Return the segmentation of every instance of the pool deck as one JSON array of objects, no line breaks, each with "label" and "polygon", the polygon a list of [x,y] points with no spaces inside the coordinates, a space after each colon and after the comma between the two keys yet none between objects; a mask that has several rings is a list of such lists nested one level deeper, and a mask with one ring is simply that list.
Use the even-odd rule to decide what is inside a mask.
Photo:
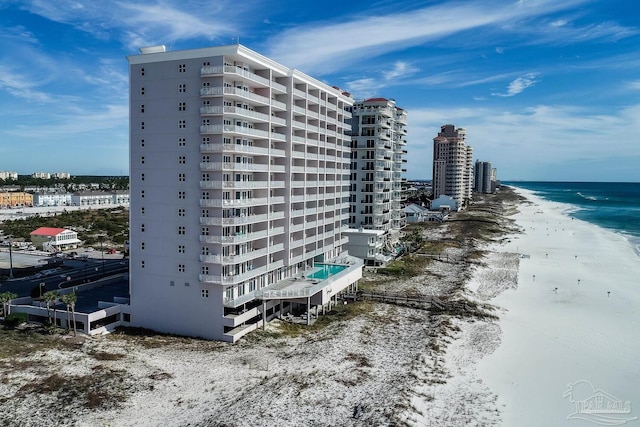
[{"label": "pool deck", "polygon": [[328,265],[338,265],[346,267],[339,272],[324,279],[305,277],[305,274],[312,274],[321,268],[315,267],[309,269],[302,275],[298,277],[287,278],[257,292],[255,296],[263,300],[270,299],[286,299],[309,298],[326,288],[330,287],[336,280],[353,270],[362,267],[362,262],[358,259],[347,256],[335,260],[323,263],[322,264]]}]

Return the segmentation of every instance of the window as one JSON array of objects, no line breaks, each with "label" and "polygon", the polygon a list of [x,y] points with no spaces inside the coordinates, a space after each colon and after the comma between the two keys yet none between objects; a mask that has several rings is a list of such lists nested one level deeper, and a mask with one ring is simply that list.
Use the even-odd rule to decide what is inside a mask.
[{"label": "window", "polygon": [[178,142],[178,146],[181,147],[187,146],[186,145],[186,138],[179,138]]},{"label": "window", "polygon": [[186,102],[179,102],[178,107],[178,111],[186,111]]},{"label": "window", "polygon": [[178,198],[181,199],[185,199],[186,197],[186,192],[184,191],[179,191],[178,194]]},{"label": "window", "polygon": [[181,235],[185,235],[186,233],[186,227],[184,226],[178,226],[178,234]]},{"label": "window", "polygon": [[145,140],[143,139],[141,139],[140,144],[141,142],[141,147],[144,147],[145,145]]},{"label": "window", "polygon": [[141,181],[144,181],[145,179],[145,175],[143,172],[141,175]]},{"label": "window", "polygon": [[201,274],[206,275],[210,274],[209,273],[209,267],[207,266],[202,266],[201,269]]},{"label": "window", "polygon": [[175,286],[175,282],[174,281],[170,281],[170,286]]},{"label": "window", "polygon": [[178,69],[179,72],[182,73],[186,72],[186,64],[179,64]]},{"label": "window", "polygon": [[145,123],[143,122],[141,122],[141,130],[144,130],[145,128]]},{"label": "window", "polygon": [[184,254],[185,252],[185,245],[178,245],[178,253]]},{"label": "window", "polygon": [[145,95],[145,89],[146,88],[142,87],[140,89],[140,95]]},{"label": "window", "polygon": [[202,181],[210,181],[210,174],[208,173],[203,173],[202,176]]},{"label": "window", "polygon": [[144,164],[145,162],[145,157],[143,156],[141,156],[141,164]]},{"label": "window", "polygon": [[178,85],[178,92],[181,93],[185,93],[186,91],[186,84],[182,84],[184,83]]},{"label": "window", "polygon": [[201,289],[201,294],[203,298],[207,298],[209,297],[209,293],[208,289],[203,289],[202,291]]},{"label": "window", "polygon": [[178,264],[178,272],[184,273],[186,269],[184,264]]},{"label": "window", "polygon": [[202,191],[202,197],[200,197],[204,200],[208,200],[210,197],[210,193],[208,191],[204,191],[203,193]]},{"label": "window", "polygon": [[202,227],[201,231],[201,235],[206,236],[210,235],[209,234],[209,228],[207,227]]},{"label": "window", "polygon": [[145,107],[143,103],[140,107],[140,112],[143,113],[145,112]]},{"label": "window", "polygon": [[204,163],[209,163],[210,161],[210,156],[208,155],[203,155],[201,158],[201,162]]},{"label": "window", "polygon": [[143,242],[141,242],[141,250],[145,250],[145,243]]},{"label": "window", "polygon": [[210,66],[210,62],[208,61],[204,62],[203,61],[203,66]]},{"label": "window", "polygon": [[145,196],[145,191],[143,190],[141,190],[141,198],[144,198]]},{"label": "window", "polygon": [[203,137],[202,139],[202,143],[205,144],[211,143],[210,142],[210,137]]},{"label": "window", "polygon": [[186,174],[184,173],[179,173],[178,176],[178,181],[181,182],[185,182],[186,180]]},{"label": "window", "polygon": [[141,262],[141,268],[144,269],[145,267],[145,262],[143,259]]},{"label": "window", "polygon": [[145,208],[143,207],[141,207],[141,214],[144,215],[145,213]]},{"label": "window", "polygon": [[178,211],[178,216],[183,217],[185,216],[186,212],[186,210],[182,208],[179,208]]},{"label": "window", "polygon": [[228,287],[225,291],[225,298],[228,300],[233,300],[233,287]]},{"label": "window", "polygon": [[186,156],[179,156],[178,159],[178,163],[181,164],[185,164],[186,162]]},{"label": "window", "polygon": [[186,120],[179,120],[178,123],[178,127],[181,129],[185,129],[186,127]]},{"label": "window", "polygon": [[141,76],[144,76],[145,74],[145,69],[143,68],[140,69]]}]

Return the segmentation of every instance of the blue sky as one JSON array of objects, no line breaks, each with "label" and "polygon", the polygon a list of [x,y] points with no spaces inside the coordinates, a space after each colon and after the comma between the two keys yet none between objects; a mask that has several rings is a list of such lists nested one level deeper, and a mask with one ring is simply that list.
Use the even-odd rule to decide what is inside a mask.
[{"label": "blue sky", "polygon": [[128,80],[126,55],[137,54],[140,46],[164,44],[171,50],[240,43],[279,62],[351,92],[356,100],[374,97],[394,98],[409,113],[407,179],[431,178],[432,140],[445,122],[467,129],[468,143],[474,147],[474,158],[492,162],[502,180],[640,181],[640,16],[635,0],[572,0],[362,1],[218,0],[104,1],[87,0],[0,0],[0,169],[26,174],[36,171],[65,171],[74,174],[128,174]]}]

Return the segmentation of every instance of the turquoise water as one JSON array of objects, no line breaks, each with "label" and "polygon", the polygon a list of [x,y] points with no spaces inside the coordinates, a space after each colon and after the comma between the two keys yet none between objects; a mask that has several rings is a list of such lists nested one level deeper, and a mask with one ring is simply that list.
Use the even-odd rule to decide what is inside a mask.
[{"label": "turquoise water", "polygon": [[615,183],[563,182],[512,182],[504,184],[531,190],[543,199],[572,205],[571,216],[623,234],[631,240],[639,253],[640,251],[640,183]]},{"label": "turquoise water", "polygon": [[315,264],[315,267],[320,267],[320,270],[314,272],[306,276],[307,278],[324,280],[331,276],[337,274],[348,267],[343,265],[325,264]]}]

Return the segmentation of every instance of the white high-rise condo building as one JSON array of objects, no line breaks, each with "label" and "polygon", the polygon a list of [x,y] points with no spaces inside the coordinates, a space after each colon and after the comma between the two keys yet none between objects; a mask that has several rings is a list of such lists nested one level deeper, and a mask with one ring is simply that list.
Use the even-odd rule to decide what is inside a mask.
[{"label": "white high-rise condo building", "polygon": [[182,51],[165,51],[163,46],[141,49],[141,55],[128,56],[130,77],[130,265],[130,324],[164,332],[229,341],[234,341],[273,318],[296,311],[310,322],[318,308],[331,303],[338,293],[355,287],[362,273],[362,261],[348,255],[343,248],[348,239],[342,234],[348,229],[350,145],[350,96],[298,71],[290,69],[241,45],[233,45]]},{"label": "white high-rise condo building", "polygon": [[403,183],[407,180],[402,176],[406,172],[405,168],[407,112],[397,106],[394,100],[382,98],[373,98],[354,103],[352,110],[352,129],[351,146],[353,151],[351,162],[351,204],[349,222],[352,235],[357,230],[371,230],[382,231],[383,247],[377,244],[380,238],[379,233],[370,239],[377,247],[370,247],[364,259],[367,264],[376,265],[387,261],[400,243],[401,231],[406,225],[403,202],[407,199]]},{"label": "white high-rise condo building", "polygon": [[451,124],[441,125],[441,130],[434,139],[433,164],[433,199],[437,198],[443,194],[456,200],[457,204],[461,206],[472,197],[473,179],[472,148],[466,144],[466,130],[462,128],[456,128]]}]

